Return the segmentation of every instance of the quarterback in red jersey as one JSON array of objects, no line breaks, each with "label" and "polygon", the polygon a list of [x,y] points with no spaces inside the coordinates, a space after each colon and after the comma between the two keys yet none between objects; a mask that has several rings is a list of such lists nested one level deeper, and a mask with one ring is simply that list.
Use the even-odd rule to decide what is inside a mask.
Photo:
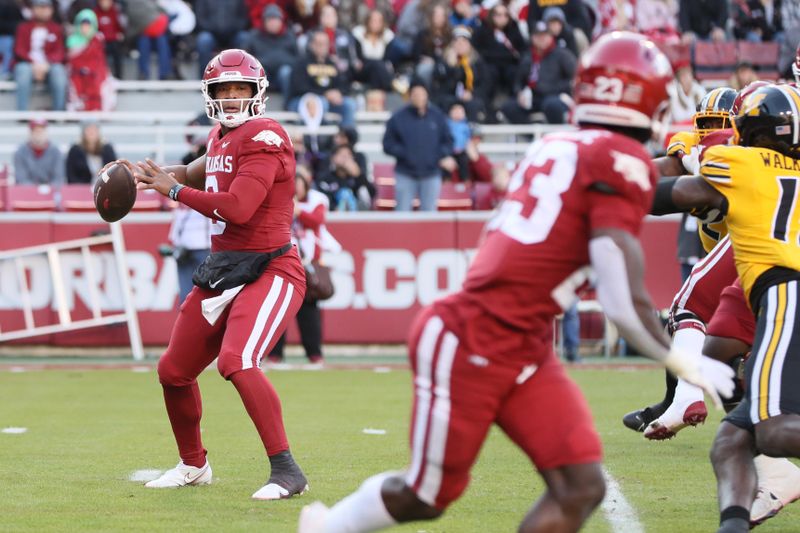
[{"label": "quarterback in red jersey", "polygon": [[603,452],[585,400],[552,352],[553,317],[571,306],[594,268],[598,297],[608,315],[628,340],[684,378],[715,395],[718,389],[726,396],[733,388],[731,368],[715,361],[704,361],[705,367],[676,351],[671,351],[643,284],[642,252],[637,238],[643,218],[651,204],[657,175],[642,142],[649,138],[657,116],[663,108],[671,72],[668,59],[644,36],[616,31],[599,38],[582,56],[577,74],[575,119],[580,131],[548,135],[533,144],[514,173],[503,205],[487,226],[485,237],[471,266],[462,290],[421,311],[410,331],[409,348],[415,389],[411,437],[411,464],[403,474],[387,473],[369,478],[357,491],[329,509],[319,502],[307,506],[300,515],[299,533],[321,532],[332,533],[375,531],[405,521],[437,518],[466,489],[473,464],[491,426],[496,423],[533,462],[548,488],[521,523],[519,531],[577,531],[603,498],[605,487],[600,461]]},{"label": "quarterback in red jersey", "polygon": [[295,163],[291,141],[280,124],[263,116],[267,78],[258,60],[240,49],[225,50],[209,62],[202,82],[208,117],[218,122],[209,134],[206,155],[186,166],[160,167],[151,161],[132,167],[140,189],[154,189],[212,219],[212,253],[194,274],[194,288],[181,307],[167,350],[158,363],[158,375],[163,388],[167,412],[178,446],[181,463],[145,486],[159,488],[212,483],[211,471],[200,436],[201,399],[196,377],[218,356],[217,368],[223,377],[233,383],[260,435],[272,468],[267,484],[253,494],[254,499],[268,500],[288,498],[307,489],[306,478],[292,457],[284,428],[279,397],[259,366],[262,356],[269,353],[301,305],[305,291],[305,274],[296,249],[290,245],[290,231],[293,215]]}]

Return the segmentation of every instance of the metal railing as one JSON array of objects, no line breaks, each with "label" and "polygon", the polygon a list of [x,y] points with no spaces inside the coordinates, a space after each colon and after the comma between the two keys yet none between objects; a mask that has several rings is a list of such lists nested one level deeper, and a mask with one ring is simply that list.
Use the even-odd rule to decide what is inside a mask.
[{"label": "metal railing", "polygon": [[[122,323],[127,323],[131,347],[134,359],[143,360],[144,353],[137,315],[132,296],[124,240],[120,223],[111,223],[111,234],[5,251],[0,252],[0,262],[12,261],[19,290],[25,328],[19,330],[5,331],[0,330],[0,343],[51,334]],[[31,295],[25,263],[26,258],[45,255],[48,262],[58,323],[38,326],[35,323]],[[121,286],[124,312],[102,316],[101,311],[100,297],[98,290],[98,278],[94,270],[91,247],[112,244],[117,273]],[[61,262],[61,251],[80,249],[89,296],[88,306],[92,315],[90,319],[73,320],[68,304]]]}]

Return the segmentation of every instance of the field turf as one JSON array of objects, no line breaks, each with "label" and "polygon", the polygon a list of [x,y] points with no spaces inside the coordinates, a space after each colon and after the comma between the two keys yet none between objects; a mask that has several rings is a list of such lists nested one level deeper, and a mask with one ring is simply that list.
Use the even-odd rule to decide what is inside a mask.
[{"label": "field turf", "polygon": [[[261,445],[233,387],[211,370],[199,378],[204,397],[203,435],[215,476],[212,486],[174,490],[149,490],[128,479],[136,470],[172,468],[178,459],[154,370],[136,373],[128,369],[30,371],[16,374],[3,365],[0,369],[0,428],[26,427],[27,433],[0,435],[0,531],[295,531],[298,511],[316,498],[330,504],[349,493],[371,474],[404,467],[407,458],[410,379],[406,369],[377,374],[371,370],[273,371],[268,374],[281,395],[292,449],[309,478],[312,490],[304,496],[281,502],[254,502],[249,496],[266,481],[267,465]],[[621,426],[620,415],[661,395],[663,376],[660,370],[590,369],[586,367],[571,371],[589,398],[605,446],[606,466],[637,515],[641,530],[624,525],[612,526],[603,510],[597,510],[584,531],[715,532],[717,521],[714,478],[707,456],[719,416],[716,412],[704,427],[686,430],[671,442],[651,443]],[[528,460],[498,431],[493,431],[473,472],[473,479],[465,495],[437,522],[412,524],[396,529],[405,532],[511,532],[543,488]],[[800,501],[755,531],[763,532],[800,531]],[[386,430],[385,435],[363,434],[365,428]]]}]

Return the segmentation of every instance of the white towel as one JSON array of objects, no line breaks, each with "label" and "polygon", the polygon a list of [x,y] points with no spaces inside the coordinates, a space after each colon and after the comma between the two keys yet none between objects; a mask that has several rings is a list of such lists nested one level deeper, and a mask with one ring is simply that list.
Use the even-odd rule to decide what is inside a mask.
[{"label": "white towel", "polygon": [[201,303],[202,313],[206,320],[213,326],[227,306],[244,287],[245,285],[243,284],[223,291],[219,296],[204,299]]}]

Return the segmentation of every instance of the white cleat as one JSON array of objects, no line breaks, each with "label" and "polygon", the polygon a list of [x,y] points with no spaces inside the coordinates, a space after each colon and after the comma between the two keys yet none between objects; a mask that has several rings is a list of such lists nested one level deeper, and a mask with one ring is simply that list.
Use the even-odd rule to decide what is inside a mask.
[{"label": "white cleat", "polygon": [[662,416],[650,423],[644,432],[644,437],[650,440],[664,440],[672,438],[680,431],[685,428],[691,426],[696,426],[703,423],[707,416],[707,409],[703,400],[695,401],[683,402],[679,406],[678,402],[674,402]]},{"label": "white cleat", "polygon": [[299,519],[298,533],[323,533],[330,509],[320,501],[317,501],[304,507],[301,511]]},{"label": "white cleat", "polygon": [[774,494],[766,490],[759,488],[755,499],[751,507],[750,516],[750,521],[751,527],[758,525],[771,518],[777,515],[784,505]]},{"label": "white cleat", "polygon": [[755,458],[755,463],[759,481],[759,488],[751,509],[750,523],[754,526],[760,524],[776,515],[785,506],[800,498],[800,469],[790,461],[784,458],[773,458],[760,455]]},{"label": "white cleat", "polygon": [[290,493],[290,491],[276,483],[268,483],[252,495],[252,498],[256,500],[277,500],[290,498],[296,494],[301,495],[305,493],[309,488],[307,483],[301,490]]},{"label": "white cleat", "polygon": [[191,485],[207,485],[212,483],[212,471],[210,465],[207,460],[203,467],[199,468],[184,464],[181,460],[176,467],[163,473],[160,477],[145,484],[146,488],[176,488]]}]

